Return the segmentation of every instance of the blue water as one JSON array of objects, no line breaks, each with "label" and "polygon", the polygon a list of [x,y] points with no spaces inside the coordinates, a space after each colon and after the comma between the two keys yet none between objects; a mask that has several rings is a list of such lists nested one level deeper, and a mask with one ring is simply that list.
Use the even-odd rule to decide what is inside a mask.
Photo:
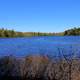
[{"label": "blue water", "polygon": [[28,55],[32,54],[36,54],[45,55],[45,54],[53,56],[68,55],[72,55],[74,54],[75,56],[79,56],[80,52],[80,36],[69,36],[61,37],[59,36],[49,37],[45,36],[47,37],[38,37],[22,38],[0,38],[0,56],[5,56],[10,55],[17,56],[19,57]]}]

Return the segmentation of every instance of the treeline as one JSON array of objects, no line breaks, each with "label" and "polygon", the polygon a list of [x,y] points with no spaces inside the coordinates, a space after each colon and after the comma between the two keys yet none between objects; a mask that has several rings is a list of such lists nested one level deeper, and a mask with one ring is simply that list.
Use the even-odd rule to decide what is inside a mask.
[{"label": "treeline", "polygon": [[21,32],[17,32],[13,30],[10,30],[2,28],[1,30],[0,28],[0,37],[22,37],[23,35],[23,33]]},{"label": "treeline", "polygon": [[63,31],[65,32],[55,33],[55,36],[76,36],[80,35],[80,27],[76,28],[75,26],[74,28]]},{"label": "treeline", "polygon": [[68,36],[72,35],[77,36],[75,35],[80,35],[80,28],[75,28],[77,27],[64,31],[64,35],[68,35]]},{"label": "treeline", "polygon": [[24,32],[24,34],[23,32],[24,36],[52,36],[56,34],[54,33],[47,33],[35,32]]},{"label": "treeline", "polygon": [[2,28],[1,30],[0,28],[0,37],[25,37],[38,36],[52,36],[56,34],[54,33],[47,33],[35,32],[20,32],[12,30],[10,30]]},{"label": "treeline", "polygon": [[54,33],[48,33],[34,32],[20,32],[12,30],[10,30],[2,28],[1,30],[0,28],[0,37],[26,37],[39,36],[66,36],[67,35],[68,36],[75,35],[73,36],[80,35],[80,28],[74,28],[63,31],[65,32],[56,33],[52,32]]}]

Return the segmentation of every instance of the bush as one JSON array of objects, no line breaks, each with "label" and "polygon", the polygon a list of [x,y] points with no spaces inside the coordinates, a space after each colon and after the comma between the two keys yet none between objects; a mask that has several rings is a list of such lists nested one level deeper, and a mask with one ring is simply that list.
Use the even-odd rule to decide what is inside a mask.
[{"label": "bush", "polygon": [[7,57],[0,58],[0,76],[1,80],[5,79],[6,80],[80,80],[80,59],[75,59],[67,60],[66,58],[59,60],[56,61],[54,58],[52,59],[48,56],[28,56],[24,58],[19,59],[11,56],[5,56]]}]

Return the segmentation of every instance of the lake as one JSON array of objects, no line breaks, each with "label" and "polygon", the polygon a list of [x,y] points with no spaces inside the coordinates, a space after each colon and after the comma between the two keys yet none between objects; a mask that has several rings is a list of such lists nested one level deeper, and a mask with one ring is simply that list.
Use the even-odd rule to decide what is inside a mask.
[{"label": "lake", "polygon": [[3,56],[11,55],[19,57],[21,57],[32,54],[34,55],[41,54],[39,55],[43,55],[47,54],[45,55],[58,56],[64,56],[62,55],[70,56],[74,54],[74,55],[79,57],[80,51],[80,36],[52,36],[54,37],[50,36],[44,36],[46,37],[42,36],[44,37],[36,37],[20,38],[0,38],[0,57]]}]

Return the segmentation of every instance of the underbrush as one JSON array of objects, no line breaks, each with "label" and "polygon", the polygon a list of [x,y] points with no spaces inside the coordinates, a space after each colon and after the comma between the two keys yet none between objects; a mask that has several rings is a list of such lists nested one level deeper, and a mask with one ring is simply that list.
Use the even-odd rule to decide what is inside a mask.
[{"label": "underbrush", "polygon": [[23,58],[16,58],[12,56],[7,56],[0,58],[0,80],[80,80],[80,59],[75,58],[71,58],[70,60],[65,57],[63,59],[59,59],[51,58],[50,57],[46,55],[47,56],[43,56],[37,55],[39,56],[27,56]]}]

